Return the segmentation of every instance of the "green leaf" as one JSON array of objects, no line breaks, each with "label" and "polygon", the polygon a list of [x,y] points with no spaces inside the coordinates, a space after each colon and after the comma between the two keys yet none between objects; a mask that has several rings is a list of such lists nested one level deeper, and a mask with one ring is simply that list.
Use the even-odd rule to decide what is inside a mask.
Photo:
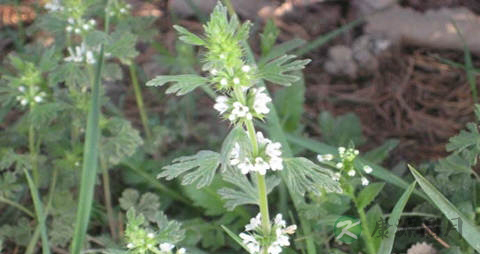
[{"label": "green leaf", "polygon": [[78,208],[76,220],[74,237],[72,242],[71,253],[74,254],[79,254],[83,246],[89,222],[92,205],[97,170],[98,158],[98,144],[100,137],[99,118],[100,120],[100,79],[102,71],[103,61],[103,46],[102,44],[100,51],[94,83],[92,87],[91,101],[88,116],[86,132],[86,139],[84,147],[84,154],[82,172],[78,202]]},{"label": "green leaf", "polygon": [[226,171],[229,164],[229,160],[231,151],[237,142],[242,149],[240,150],[247,153],[251,148],[250,141],[247,134],[242,126],[238,126],[233,129],[230,132],[224,140],[222,146],[220,154],[222,172]]},{"label": "green leaf", "polygon": [[151,80],[145,85],[150,86],[162,86],[169,82],[174,83],[166,91],[167,94],[175,93],[178,96],[184,95],[192,91],[198,87],[202,86],[207,84],[207,79],[203,77],[197,75],[189,74],[183,75],[158,76],[152,80]]},{"label": "green leaf", "polygon": [[12,197],[15,192],[20,192],[23,188],[22,184],[18,183],[17,182],[17,177],[15,173],[13,172],[8,172],[8,171],[0,175],[0,197],[4,197],[8,198]]},{"label": "green leaf", "polygon": [[358,195],[357,200],[357,206],[359,209],[363,209],[373,201],[381,191],[386,183],[373,183],[369,185],[362,189]]},{"label": "green leaf", "polygon": [[290,61],[296,57],[293,55],[284,55],[263,65],[259,65],[259,77],[266,80],[276,84],[287,86],[301,78],[296,75],[288,74],[286,73],[290,72],[295,71],[303,69],[310,61],[309,59],[302,60],[298,60]]},{"label": "green leaf", "polygon": [[188,171],[191,171],[182,177],[182,185],[195,184],[197,188],[201,188],[210,185],[215,175],[215,173],[220,163],[220,156],[217,152],[201,150],[196,155],[188,156],[183,156],[178,158],[173,161],[174,164],[164,167],[164,171],[156,177],[166,177],[167,180],[171,180]]},{"label": "green leaf", "polygon": [[380,246],[378,253],[381,254],[390,254],[392,251],[394,243],[395,235],[398,228],[398,224],[403,211],[416,185],[414,181],[402,195],[394,207],[387,223],[392,226],[389,232],[391,235],[383,240]]},{"label": "green leaf", "polygon": [[280,90],[275,93],[274,102],[277,111],[282,119],[283,129],[289,132],[292,132],[296,130],[300,127],[300,123],[301,117],[304,111],[305,89],[305,85],[303,76],[300,72],[301,79],[291,85]]},{"label": "green leaf", "polygon": [[21,246],[27,246],[32,236],[32,229],[30,225],[30,221],[24,217],[22,217],[18,219],[13,223],[15,225],[8,225],[8,224],[0,226],[0,236],[4,237],[13,241],[17,244]]},{"label": "green leaf", "polygon": [[89,32],[85,37],[85,44],[89,47],[96,47],[101,44],[103,44],[107,45],[112,43],[113,41],[111,37],[109,35],[102,31],[98,30],[96,30]]},{"label": "green leaf", "polygon": [[145,193],[140,197],[140,195],[138,191],[134,189],[127,189],[123,191],[122,196],[119,200],[120,206],[122,209],[127,211],[131,208],[133,208],[139,213],[143,215],[150,221],[155,221],[156,212],[159,210],[160,206],[159,196],[149,192]]},{"label": "green leaf", "polygon": [[160,241],[161,242],[165,242],[176,243],[182,240],[185,236],[185,231],[181,228],[182,224],[177,221],[173,220],[168,220],[166,215],[162,212],[161,211],[157,211],[155,218],[155,223],[158,229],[157,233],[157,237]]},{"label": "green leaf", "polygon": [[127,63],[133,60],[133,58],[137,56],[138,52],[136,51],[135,47],[137,40],[137,36],[127,31],[116,31],[111,34],[112,43],[106,44],[105,48],[105,52],[109,53],[113,57],[119,58],[122,62]]},{"label": "green leaf", "polygon": [[226,227],[222,225],[221,224],[222,229],[236,242],[245,250],[248,252],[250,252],[248,248],[243,244],[243,242],[240,238],[240,237],[235,234]]},{"label": "green leaf", "polygon": [[[372,225],[376,225],[376,224],[379,220],[383,220],[383,214],[382,210],[378,204],[374,204],[366,213],[367,225],[369,227],[370,233],[373,233]],[[379,247],[381,242],[381,238],[379,237],[372,237],[373,244],[375,248],[377,251]]]},{"label": "green leaf", "polygon": [[34,205],[36,214],[37,222],[38,223],[40,227],[42,246],[42,253],[45,254],[49,254],[50,250],[47,231],[46,225],[45,223],[46,217],[43,211],[43,207],[37,188],[33,182],[33,181],[30,175],[27,170],[24,170]]},{"label": "green leaf", "polygon": [[226,213],[226,209],[224,207],[224,202],[221,197],[217,192],[220,187],[226,184],[217,176],[214,181],[210,185],[199,190],[194,187],[195,186],[188,185],[183,188],[186,195],[193,201],[193,205],[195,206],[204,208],[205,210],[204,214],[210,216],[217,216],[222,215]]},{"label": "green leaf", "polygon": [[260,34],[261,42],[262,56],[263,56],[267,55],[275,44],[275,43],[280,32],[280,31],[275,24],[276,23],[272,20],[274,19],[269,19],[266,23],[262,34]]},{"label": "green leaf", "polygon": [[122,160],[131,156],[136,152],[138,147],[142,145],[143,141],[138,130],[132,127],[130,122],[121,118],[115,117],[108,120],[102,131],[102,135],[100,141],[100,153],[104,161],[108,163],[109,168],[121,162]]},{"label": "green leaf", "polygon": [[218,190],[218,194],[226,201],[225,206],[229,211],[233,210],[237,206],[248,204],[258,205],[258,191],[254,185],[249,181],[247,177],[239,172],[239,170],[231,169],[223,173],[223,179],[227,182],[231,183],[238,188],[222,188]]},{"label": "green leaf", "polygon": [[[460,233],[463,237],[475,250],[480,252],[480,241],[477,239],[480,239],[480,231],[477,225],[461,212],[427,180],[419,173],[416,169],[409,165],[410,170],[421,187],[434,204],[439,208],[448,220],[453,220],[458,218],[458,223],[454,224],[455,229]],[[459,223],[461,226],[460,228]]]},{"label": "green leaf", "polygon": [[258,65],[261,65],[265,63],[278,57],[280,57],[297,48],[305,44],[305,41],[301,39],[297,38],[285,42],[277,45],[272,48],[267,55],[262,55],[258,62]]},{"label": "green leaf", "polygon": [[190,32],[186,29],[178,25],[174,25],[173,28],[180,34],[179,39],[188,44],[195,45],[205,45],[205,41],[196,35]]},{"label": "green leaf", "polygon": [[291,191],[300,195],[304,195],[308,190],[318,195],[321,195],[322,188],[330,192],[340,192],[341,190],[339,183],[333,180],[333,172],[330,170],[322,167],[303,157],[297,157],[295,158],[288,158],[284,159],[284,164],[285,168],[281,172],[286,183]]},{"label": "green leaf", "polygon": [[351,141],[357,146],[362,144],[366,141],[362,133],[362,125],[359,118],[353,113],[349,113],[335,117],[333,117],[330,113],[325,111],[320,114],[318,120],[322,132],[322,136],[326,143],[335,146],[348,146]]},{"label": "green leaf", "polygon": [[369,151],[363,155],[364,159],[372,163],[379,164],[383,162],[388,156],[392,150],[393,150],[398,146],[399,142],[399,140],[395,139],[388,139],[381,145],[380,146]]}]

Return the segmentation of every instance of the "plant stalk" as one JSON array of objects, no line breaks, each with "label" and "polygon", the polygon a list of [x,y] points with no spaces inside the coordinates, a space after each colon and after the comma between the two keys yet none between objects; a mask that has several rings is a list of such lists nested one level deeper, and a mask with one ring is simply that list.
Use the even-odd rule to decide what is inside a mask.
[{"label": "plant stalk", "polygon": [[38,186],[39,182],[39,177],[37,161],[37,155],[35,143],[35,132],[33,124],[30,123],[29,130],[29,149],[31,157],[32,169],[33,180],[36,186]]},{"label": "plant stalk", "polygon": [[35,215],[29,210],[24,206],[16,202],[5,198],[0,196],[0,202],[2,202],[18,209],[22,211],[31,217],[35,217]]},{"label": "plant stalk", "polygon": [[143,100],[143,98],[136,71],[136,69],[133,63],[130,63],[129,66],[130,78],[132,82],[136,99],[137,104],[139,111],[143,127],[146,134],[148,140],[151,141],[152,139],[152,134],[148,124],[148,119],[144,105]]},{"label": "plant stalk", "polygon": [[367,250],[369,254],[376,254],[375,246],[373,245],[373,241],[370,230],[368,226],[368,222],[366,216],[366,215],[363,209],[359,209],[355,200],[355,205],[357,209],[358,215],[359,213],[362,229],[362,235],[364,239]]},{"label": "plant stalk", "polygon": [[110,185],[108,169],[104,159],[103,156],[100,156],[100,164],[102,168],[103,192],[104,191],[105,206],[107,211],[107,215],[109,224],[109,228],[113,239],[116,240],[118,239],[117,235],[117,231],[115,225],[115,221],[112,207],[111,196]]}]

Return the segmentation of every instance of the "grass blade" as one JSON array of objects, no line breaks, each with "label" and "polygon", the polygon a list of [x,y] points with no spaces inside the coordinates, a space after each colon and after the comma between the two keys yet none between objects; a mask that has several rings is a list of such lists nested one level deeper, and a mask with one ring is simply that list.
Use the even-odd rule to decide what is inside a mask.
[{"label": "grass blade", "polygon": [[420,186],[431,200],[434,205],[444,214],[447,219],[451,220],[458,219],[458,223],[453,225],[459,233],[476,251],[480,252],[480,231],[477,225],[461,212],[444,196],[427,180],[414,168],[409,165],[410,170],[416,179]]},{"label": "grass blade", "polygon": [[452,20],[452,23],[455,28],[456,31],[464,46],[464,53],[465,69],[468,83],[469,83],[474,103],[478,102],[477,88],[476,86],[475,71],[473,66],[471,53],[462,34],[455,21]]},{"label": "grass blade", "polygon": [[40,199],[37,188],[27,170],[25,170],[25,173],[31,194],[33,201],[35,209],[38,224],[39,224],[40,231],[42,244],[42,253],[45,254],[50,254],[49,244],[46,226],[45,223],[45,218],[46,220],[43,210],[43,206]]},{"label": "grass blade", "polygon": [[390,254],[393,248],[394,241],[396,232],[398,228],[398,224],[401,217],[403,211],[416,185],[416,182],[413,182],[402,195],[395,205],[391,214],[388,221],[388,225],[392,225],[392,235],[384,239],[381,244],[380,248],[378,252],[380,254]]},{"label": "grass blade", "polygon": [[221,225],[222,229],[236,242],[244,249],[248,252],[249,252],[248,248],[244,245],[242,239],[241,241],[240,237],[235,234],[226,227],[223,225]]},{"label": "grass blade", "polygon": [[74,235],[71,249],[71,253],[75,254],[79,254],[82,248],[88,226],[93,199],[94,188],[98,164],[98,144],[100,133],[99,129],[100,107],[100,79],[102,70],[104,49],[103,44],[102,44],[98,61],[94,83],[92,89],[91,100],[87,123],[86,138],[84,149],[83,166],[80,186],[80,190]]}]

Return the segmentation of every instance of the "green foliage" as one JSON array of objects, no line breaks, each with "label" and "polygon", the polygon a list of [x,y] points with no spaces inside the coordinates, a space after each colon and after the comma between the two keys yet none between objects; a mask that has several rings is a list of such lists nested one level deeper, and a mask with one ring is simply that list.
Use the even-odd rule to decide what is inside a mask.
[{"label": "green foliage", "polygon": [[17,176],[15,173],[11,172],[6,172],[1,175],[0,176],[0,197],[10,198],[15,194],[13,193],[18,192],[22,190],[23,188],[21,184],[17,182]]},{"label": "green foliage", "polygon": [[285,55],[259,66],[259,77],[276,84],[287,86],[289,86],[294,82],[298,81],[299,77],[297,75],[287,74],[290,72],[301,70],[311,61],[309,59],[303,60],[292,60],[296,57],[293,55]]},{"label": "green foliage", "polygon": [[126,211],[132,208],[136,211],[144,216],[149,222],[154,222],[156,218],[156,213],[160,207],[160,201],[157,195],[149,192],[142,194],[141,197],[138,191],[134,189],[127,189],[123,191],[122,195],[119,199],[119,203],[121,208]]},{"label": "green foliage", "polygon": [[322,190],[326,190],[330,192],[340,192],[341,188],[337,182],[333,180],[333,172],[316,164],[305,158],[302,157],[290,158],[285,159],[285,169],[281,173],[284,180],[291,190],[300,195],[304,195],[308,190],[316,194],[320,195]]},{"label": "green foliage", "polygon": [[103,161],[107,162],[109,167],[116,165],[122,160],[131,156],[136,152],[138,147],[142,145],[143,141],[138,130],[134,129],[129,121],[121,118],[113,117],[115,118],[108,119],[102,127],[102,135],[100,139],[100,153]]},{"label": "green foliage", "polygon": [[220,157],[218,153],[210,151],[199,151],[196,155],[190,156],[183,156],[178,158],[174,160],[172,165],[164,166],[164,171],[159,174],[158,177],[164,177],[168,180],[171,180],[175,178],[188,171],[191,171],[182,177],[182,184],[185,185],[192,184],[196,184],[196,188],[201,188],[209,185],[213,180],[216,171],[219,166],[220,162]]},{"label": "green foliage", "polygon": [[0,227],[0,236],[6,239],[14,241],[16,243],[21,246],[27,246],[31,237],[32,237],[33,231],[30,225],[30,224],[29,220],[24,217],[20,217],[16,222],[11,225],[4,225]]},{"label": "green foliage", "polygon": [[195,45],[205,45],[206,43],[204,40],[190,32],[186,29],[178,25],[174,25],[173,28],[180,34],[179,39],[183,41],[188,44]]},{"label": "green foliage", "polygon": [[462,223],[462,229],[458,228],[460,227],[459,222],[453,225],[455,228],[470,245],[473,248],[477,251],[480,251],[480,244],[478,240],[480,236],[480,231],[477,225],[468,217],[464,214],[458,210],[458,208],[454,205],[427,180],[415,169],[409,165],[410,170],[421,187],[432,201],[446,217],[450,220],[457,218],[461,219]]},{"label": "green foliage", "polygon": [[267,55],[271,50],[275,44],[280,31],[276,26],[274,21],[270,18],[266,23],[262,34],[260,34],[261,42],[262,55]]},{"label": "green foliage", "polygon": [[359,119],[355,114],[351,113],[336,117],[334,117],[328,112],[322,112],[318,119],[319,124],[322,131],[322,136],[327,144],[338,146],[348,146],[349,142],[353,142],[357,146],[364,144],[365,140],[362,134],[362,128],[361,123]]},{"label": "green foliage", "polygon": [[360,191],[360,192],[357,197],[357,208],[359,209],[363,209],[371,203],[380,193],[385,185],[385,183],[372,183],[374,184],[370,184]]},{"label": "green foliage", "polygon": [[283,125],[283,129],[288,132],[292,132],[296,130],[300,127],[300,120],[302,115],[304,111],[303,105],[305,101],[305,84],[302,76],[300,80],[294,83],[290,86],[282,89],[276,92],[274,99],[275,106],[282,120]]},{"label": "green foliage", "polygon": [[166,91],[167,94],[174,93],[178,96],[184,95],[190,92],[199,87],[206,85],[208,79],[196,75],[184,74],[186,75],[164,76],[158,76],[145,84],[148,86],[162,86],[168,83],[173,83],[173,85],[169,87]]}]

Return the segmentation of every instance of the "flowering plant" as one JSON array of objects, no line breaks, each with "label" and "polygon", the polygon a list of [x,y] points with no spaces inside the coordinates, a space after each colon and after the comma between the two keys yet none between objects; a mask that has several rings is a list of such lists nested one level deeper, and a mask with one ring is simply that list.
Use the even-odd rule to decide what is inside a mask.
[{"label": "flowering plant", "polygon": [[258,205],[260,212],[245,228],[246,233],[240,233],[240,238],[233,236],[249,253],[280,253],[283,247],[291,245],[288,236],[296,231],[296,225],[288,226],[279,213],[272,224],[269,213],[268,194],[283,180],[293,195],[303,195],[309,191],[319,194],[322,190],[333,191],[341,191],[331,171],[318,165],[303,157],[285,159],[282,155],[282,144],[266,138],[263,133],[255,129],[254,120],[263,121],[271,110],[271,99],[265,87],[260,85],[261,80],[269,81],[273,83],[288,86],[299,78],[293,72],[303,69],[310,60],[295,60],[295,56],[291,55],[276,56],[258,63],[247,61],[245,44],[249,35],[250,22],[241,24],[236,16],[228,17],[226,8],[219,2],[204,27],[205,33],[203,37],[198,36],[179,26],[174,27],[180,34],[180,39],[189,44],[203,46],[206,50],[202,69],[205,75],[186,74],[182,75],[159,76],[148,82],[146,86],[162,86],[168,83],[172,84],[165,92],[183,96],[199,87],[214,87],[217,95],[213,106],[222,118],[228,120],[233,127],[230,133],[225,139],[220,153],[209,151],[200,151],[196,155],[181,157],[173,161],[172,165],[165,166],[159,177],[165,177],[169,180],[182,175],[182,184],[196,184],[197,188],[205,187],[211,184],[215,175],[219,173],[223,175],[224,179],[239,188],[226,187],[219,190],[219,194],[224,198],[229,209],[233,209],[237,206],[249,204]]}]

